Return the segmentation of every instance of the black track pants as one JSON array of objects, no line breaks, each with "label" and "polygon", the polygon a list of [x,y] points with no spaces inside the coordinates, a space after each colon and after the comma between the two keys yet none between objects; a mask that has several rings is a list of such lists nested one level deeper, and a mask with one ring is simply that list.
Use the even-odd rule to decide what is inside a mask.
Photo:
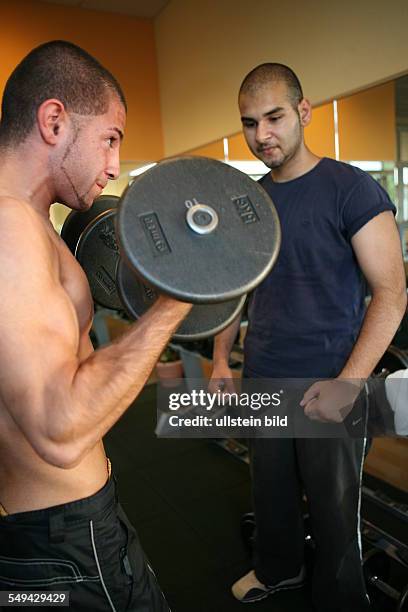
[{"label": "black track pants", "polygon": [[313,532],[316,544],[316,553],[312,584],[313,602],[319,612],[358,612],[369,609],[361,563],[360,510],[361,475],[366,441],[362,439],[255,439],[250,441],[254,508],[257,527],[255,549],[255,572],[260,582],[270,585],[298,574],[303,563],[304,541],[301,495],[306,493]]},{"label": "black track pants", "polygon": [[70,607],[64,609],[79,612],[99,611],[104,612],[168,612],[169,608],[141,548],[137,535],[117,501],[115,483],[113,477],[99,492],[90,497],[63,505],[36,511],[13,514],[0,519],[0,590],[11,591],[51,591],[56,590],[69,591]]}]

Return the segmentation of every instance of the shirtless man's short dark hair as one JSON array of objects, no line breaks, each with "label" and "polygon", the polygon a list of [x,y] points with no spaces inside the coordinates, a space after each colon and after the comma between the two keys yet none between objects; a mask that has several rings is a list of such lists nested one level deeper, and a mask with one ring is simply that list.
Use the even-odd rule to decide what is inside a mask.
[{"label": "shirtless man's short dark hair", "polygon": [[106,112],[109,102],[109,93],[116,93],[126,110],[125,96],[119,84],[112,74],[93,57],[81,48],[67,41],[50,41],[32,50],[19,64],[8,79],[3,93],[0,129],[0,145],[11,143],[16,144],[22,141],[32,129],[36,119],[36,112],[39,106],[44,100],[54,98],[61,100],[67,110],[83,115],[99,115]]}]

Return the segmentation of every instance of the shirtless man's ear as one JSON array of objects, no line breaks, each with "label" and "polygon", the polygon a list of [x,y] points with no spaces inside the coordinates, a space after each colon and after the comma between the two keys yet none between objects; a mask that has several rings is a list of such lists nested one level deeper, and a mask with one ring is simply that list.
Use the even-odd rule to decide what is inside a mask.
[{"label": "shirtless man's ear", "polygon": [[66,127],[69,117],[62,102],[56,99],[48,99],[41,104],[37,112],[37,125],[42,138],[44,142],[50,145],[55,145],[61,137]]}]

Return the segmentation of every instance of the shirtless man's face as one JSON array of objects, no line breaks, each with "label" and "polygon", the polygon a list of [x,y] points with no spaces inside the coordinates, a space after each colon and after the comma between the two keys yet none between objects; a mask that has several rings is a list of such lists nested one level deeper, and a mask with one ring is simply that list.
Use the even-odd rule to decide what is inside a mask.
[{"label": "shirtless man's face", "polygon": [[105,114],[96,116],[84,116],[71,114],[71,126],[66,139],[53,161],[56,181],[57,200],[76,210],[84,210],[89,209],[95,199],[99,196],[109,180],[116,179],[119,175],[119,152],[121,140],[123,136],[126,116],[124,107],[117,97],[112,97],[108,110]]}]

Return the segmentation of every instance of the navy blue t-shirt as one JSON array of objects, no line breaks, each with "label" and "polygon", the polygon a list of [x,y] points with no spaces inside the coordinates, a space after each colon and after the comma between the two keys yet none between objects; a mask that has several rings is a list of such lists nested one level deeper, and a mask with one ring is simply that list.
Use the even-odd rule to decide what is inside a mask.
[{"label": "navy blue t-shirt", "polygon": [[271,197],[279,215],[282,232],[282,245],[276,264],[271,272],[252,294],[249,305],[249,322],[245,345],[245,371],[247,376],[271,377],[330,377],[339,374],[352,349],[363,321],[365,284],[351,245],[351,237],[376,215],[387,210],[396,211],[384,189],[369,175],[358,168],[324,157],[311,171],[291,181],[275,184],[270,173],[261,179],[260,183]]}]

